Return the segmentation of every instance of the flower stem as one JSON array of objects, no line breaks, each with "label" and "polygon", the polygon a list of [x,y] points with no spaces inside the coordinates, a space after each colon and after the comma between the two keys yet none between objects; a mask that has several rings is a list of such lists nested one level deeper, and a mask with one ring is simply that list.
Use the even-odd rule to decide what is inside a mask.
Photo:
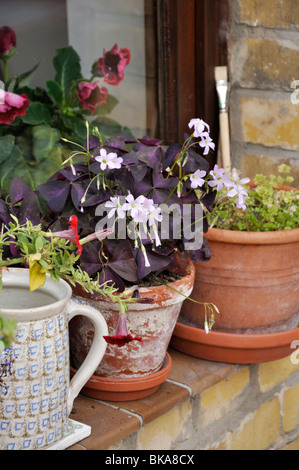
[{"label": "flower stem", "polygon": [[4,81],[5,83],[8,79],[8,75],[7,60],[6,58],[3,58],[3,69],[4,77]]}]

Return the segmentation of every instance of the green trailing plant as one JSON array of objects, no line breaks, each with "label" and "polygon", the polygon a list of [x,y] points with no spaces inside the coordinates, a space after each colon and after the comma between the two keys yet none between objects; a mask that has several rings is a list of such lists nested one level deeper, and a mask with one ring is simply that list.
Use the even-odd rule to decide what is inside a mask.
[{"label": "green trailing plant", "polygon": [[[73,286],[78,285],[82,287],[85,291],[91,294],[96,292],[110,300],[119,303],[121,313],[125,313],[128,308],[128,304],[137,301],[132,295],[132,290],[129,289],[120,294],[115,287],[101,282],[96,278],[91,279],[87,273],[80,268],[77,263],[81,253],[82,245],[94,238],[100,239],[105,237],[106,233],[96,233],[79,241],[77,237],[77,232],[74,226],[65,231],[55,233],[42,231],[42,225],[34,225],[29,221],[22,225],[20,225],[17,218],[12,216],[13,221],[7,227],[3,227],[0,236],[0,269],[16,266],[28,266],[29,270],[29,276],[30,290],[34,291],[43,286],[48,274],[54,282],[63,279]],[[77,252],[73,251],[76,245],[78,248]],[[13,255],[7,256],[9,250]]]},{"label": "green trailing plant", "polygon": [[0,354],[2,353],[4,349],[8,348],[11,344],[14,338],[14,335],[17,323],[15,319],[7,319],[2,316],[0,311]]},{"label": "green trailing plant", "polygon": [[230,188],[225,188],[217,194],[216,206],[217,218],[211,215],[210,220],[214,227],[229,230],[264,232],[295,229],[299,227],[299,190],[292,189],[288,186],[293,184],[294,179],[290,174],[290,166],[283,164],[278,167],[278,175],[271,175],[267,176],[263,174],[256,175],[251,186],[244,185],[247,191],[246,206],[246,211],[237,208],[228,195]]}]

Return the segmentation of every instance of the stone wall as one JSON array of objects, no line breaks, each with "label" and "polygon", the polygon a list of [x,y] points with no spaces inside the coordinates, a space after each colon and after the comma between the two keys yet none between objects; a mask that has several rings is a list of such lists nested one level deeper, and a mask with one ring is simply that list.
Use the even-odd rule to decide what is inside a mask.
[{"label": "stone wall", "polygon": [[299,0],[229,0],[230,5],[229,68],[231,88],[230,111],[232,159],[234,166],[242,170],[242,174],[252,177],[259,172],[274,173],[279,163],[288,163],[292,168],[296,186],[299,184],[299,27]]}]

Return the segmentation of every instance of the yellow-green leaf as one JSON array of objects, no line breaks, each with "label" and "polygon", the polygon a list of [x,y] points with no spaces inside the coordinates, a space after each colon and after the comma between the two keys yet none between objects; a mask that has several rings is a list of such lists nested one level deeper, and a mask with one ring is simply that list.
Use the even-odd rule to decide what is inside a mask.
[{"label": "yellow-green leaf", "polygon": [[45,284],[46,278],[46,274],[45,274],[41,272],[42,268],[38,262],[34,261],[30,264],[29,271],[30,291],[34,291],[41,287]]}]

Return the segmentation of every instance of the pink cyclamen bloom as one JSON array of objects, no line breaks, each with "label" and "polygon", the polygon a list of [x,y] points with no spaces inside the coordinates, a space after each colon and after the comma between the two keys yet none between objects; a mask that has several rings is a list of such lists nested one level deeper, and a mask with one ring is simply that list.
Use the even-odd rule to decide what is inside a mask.
[{"label": "pink cyclamen bloom", "polygon": [[109,344],[116,345],[119,347],[123,347],[124,346],[128,343],[132,341],[137,341],[142,342],[142,338],[138,336],[134,337],[128,333],[126,321],[126,316],[122,314],[121,314],[119,318],[119,321],[115,334],[111,336],[104,336],[105,341]]},{"label": "pink cyclamen bloom", "polygon": [[7,124],[11,124],[17,116],[21,116],[26,114],[26,111],[29,105],[29,100],[26,94],[19,95],[9,92],[3,91],[5,90],[0,89],[0,123]]},{"label": "pink cyclamen bloom", "polygon": [[111,50],[107,52],[104,49],[103,53],[103,57],[99,59],[97,63],[96,72],[97,76],[104,77],[104,81],[109,84],[113,86],[117,86],[124,78],[124,72],[125,68],[129,65],[130,61],[131,54],[129,49],[125,48],[120,49],[116,43]]},{"label": "pink cyclamen bloom", "polygon": [[210,128],[208,124],[206,123],[201,119],[197,118],[193,118],[189,123],[189,128],[195,127],[194,128],[194,137],[199,138],[197,137],[202,137],[203,134],[206,127],[208,130],[208,132],[210,132]]},{"label": "pink cyclamen bloom", "polygon": [[204,185],[205,181],[204,177],[206,176],[206,171],[202,170],[197,170],[194,174],[190,176],[191,186],[194,190],[195,189]]},{"label": "pink cyclamen bloom", "polygon": [[98,106],[106,104],[108,93],[108,89],[104,87],[100,88],[97,84],[99,82],[97,81],[93,83],[87,82],[81,82],[78,87],[77,95],[81,103],[82,108],[89,110],[93,115],[96,110]]},{"label": "pink cyclamen bloom", "polygon": [[16,35],[14,31],[11,27],[7,26],[4,26],[0,28],[0,56],[4,56],[10,53],[16,46]]}]

